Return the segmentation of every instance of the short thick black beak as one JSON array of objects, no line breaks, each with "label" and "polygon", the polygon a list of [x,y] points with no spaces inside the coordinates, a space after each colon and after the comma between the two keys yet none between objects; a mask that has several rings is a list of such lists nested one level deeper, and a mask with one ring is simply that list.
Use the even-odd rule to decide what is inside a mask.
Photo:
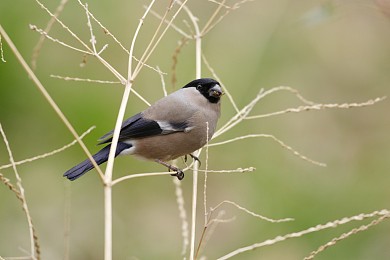
[{"label": "short thick black beak", "polygon": [[217,84],[209,90],[209,95],[216,98],[219,98],[223,93],[221,88],[220,85]]}]

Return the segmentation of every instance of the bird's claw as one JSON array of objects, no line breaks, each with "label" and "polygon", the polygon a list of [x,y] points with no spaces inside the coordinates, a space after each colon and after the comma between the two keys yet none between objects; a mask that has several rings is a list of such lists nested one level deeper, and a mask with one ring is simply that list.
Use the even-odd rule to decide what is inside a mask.
[{"label": "bird's claw", "polygon": [[201,163],[200,159],[196,156],[192,154],[188,154],[192,157],[193,160],[198,161],[199,165],[201,165]]},{"label": "bird's claw", "polygon": [[171,176],[176,176],[178,179],[179,180],[181,181],[184,177],[184,172],[183,171],[178,169],[175,174],[171,174]]}]

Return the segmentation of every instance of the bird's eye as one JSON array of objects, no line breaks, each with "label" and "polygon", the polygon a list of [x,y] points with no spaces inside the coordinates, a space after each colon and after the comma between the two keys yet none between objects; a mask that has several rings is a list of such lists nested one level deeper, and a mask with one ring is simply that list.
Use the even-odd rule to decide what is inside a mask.
[{"label": "bird's eye", "polygon": [[197,90],[201,90],[202,89],[202,85],[198,84],[196,87]]}]

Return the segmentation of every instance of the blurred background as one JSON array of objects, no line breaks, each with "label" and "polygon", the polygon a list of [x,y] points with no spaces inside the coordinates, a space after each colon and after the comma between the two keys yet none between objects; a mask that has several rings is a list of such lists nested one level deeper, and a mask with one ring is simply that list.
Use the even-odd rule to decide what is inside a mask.
[{"label": "blurred background", "polygon": [[[238,248],[338,219],[389,207],[390,157],[390,103],[388,99],[372,106],[353,109],[337,109],[296,113],[244,122],[214,141],[220,141],[247,134],[272,134],[304,155],[327,164],[325,169],[302,160],[269,139],[249,139],[209,149],[210,156],[209,169],[257,168],[253,173],[210,174],[208,180],[208,206],[214,206],[223,200],[230,200],[270,218],[295,218],[294,222],[268,223],[252,217],[231,206],[223,206],[226,218],[236,217],[236,221],[218,225],[202,252],[209,259],[214,259]],[[203,38],[203,52],[222,81],[230,89],[240,109],[252,100],[261,88],[268,89],[281,85],[293,87],[309,100],[320,103],[363,102],[370,99],[390,95],[390,0],[331,0],[276,1],[264,0],[248,2],[232,12]],[[97,173],[93,171],[72,183],[62,177],[63,172],[86,158],[81,148],[76,145],[59,154],[19,166],[28,203],[39,238],[43,259],[63,259],[67,251],[65,241],[66,223],[70,222],[70,242],[69,259],[103,259],[103,189]],[[113,259],[179,259],[182,246],[181,227],[172,178],[168,176],[128,180],[113,188]],[[80,134],[95,124],[96,129],[83,140],[92,153],[97,151],[96,140],[114,126],[123,90],[121,85],[65,81],[49,77],[54,75],[105,80],[117,80],[97,61],[45,39],[37,62],[36,75]],[[16,161],[52,151],[72,141],[72,136],[36,88],[3,40],[5,63],[0,63],[0,122],[7,136]],[[0,1],[0,22],[27,61],[31,60],[32,52],[41,35],[29,29],[29,23],[44,29],[50,17],[33,1]],[[390,259],[390,222],[386,222],[351,237],[318,255],[317,259]],[[20,203],[4,184],[0,184],[0,256],[22,256],[29,247],[28,227]],[[362,221],[296,238],[240,255],[234,259],[301,259],[333,238],[370,221]],[[105,1],[88,3],[90,11],[128,48],[140,17],[149,1]],[[182,36],[170,29],[148,62],[166,72],[165,79],[169,93],[195,78],[194,42],[190,42],[182,48],[178,58],[175,88],[172,83],[172,57]],[[59,18],[87,43],[90,37],[85,12],[76,1],[69,1]],[[109,44],[102,56],[125,76],[127,72],[127,54],[94,23],[98,47]],[[151,103],[163,96],[159,74],[145,67],[135,82],[134,88]],[[279,92],[264,99],[255,107],[253,114],[261,114],[301,105],[295,96],[286,92]],[[116,160],[114,178],[141,172],[166,171],[160,165],[125,157]],[[146,19],[136,44],[135,55],[140,58],[160,20],[150,15]],[[217,7],[214,2],[204,1],[189,1],[189,6],[202,27]],[[48,34],[76,47],[83,47],[56,23]],[[189,171],[182,183],[187,212],[190,215],[192,178]],[[131,95],[125,116],[130,116],[146,108],[144,103]],[[225,97],[219,127],[234,115],[234,109]],[[203,223],[202,193],[200,189],[197,232],[199,238]],[[188,32],[189,18],[183,12],[175,22],[177,26]],[[0,140],[0,165],[9,164],[9,159],[4,143]],[[168,1],[157,1],[153,9],[160,14],[164,12]],[[14,172],[9,168],[0,172],[15,183]],[[60,1],[43,1],[53,12]],[[210,78],[211,74],[203,65],[202,76]],[[231,6],[237,1],[226,1]]]}]

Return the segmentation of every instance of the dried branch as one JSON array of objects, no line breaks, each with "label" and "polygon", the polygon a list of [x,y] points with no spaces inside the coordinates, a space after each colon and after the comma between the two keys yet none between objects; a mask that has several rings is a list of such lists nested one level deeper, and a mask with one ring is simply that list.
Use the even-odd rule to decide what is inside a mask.
[{"label": "dried branch", "polygon": [[39,56],[40,51],[42,48],[43,44],[47,34],[51,29],[55,21],[54,17],[58,17],[63,10],[68,0],[61,0],[61,1],[55,12],[53,17],[51,17],[44,31],[46,34],[46,35],[42,34],[37,43],[33,49],[33,52],[31,62],[32,69],[35,70],[37,66],[37,60]]},{"label": "dried branch", "polygon": [[239,113],[239,110],[237,105],[233,98],[233,97],[230,93],[226,87],[222,82],[221,80],[217,75],[214,70],[210,65],[205,56],[206,55],[202,55],[202,57],[203,61],[208,69],[212,74],[215,79],[220,83],[222,88],[223,88],[224,94],[226,94],[226,95],[233,106],[236,112]]},{"label": "dried branch", "polygon": [[[172,22],[170,25],[172,28],[173,29],[184,37],[184,38],[188,39],[192,39],[193,37],[185,32],[177,26]],[[164,18],[156,12],[152,10],[151,9],[150,13],[160,20],[161,20]],[[164,22],[167,24],[169,24],[169,20],[165,19],[164,20]],[[146,6],[143,7],[146,8]]]},{"label": "dried branch", "polygon": [[0,33],[0,57],[1,61],[5,63],[6,61],[4,58],[4,52],[3,51],[2,38]]},{"label": "dried branch", "polygon": [[248,116],[244,119],[255,119],[267,117],[284,114],[292,112],[295,113],[312,110],[320,110],[325,109],[338,108],[345,109],[362,107],[369,106],[384,100],[387,97],[385,96],[381,97],[380,97],[373,99],[371,99],[365,102],[359,103],[353,103],[331,104],[317,104],[306,106],[300,106],[296,108],[290,108],[280,111],[270,113],[261,115],[249,116]]},{"label": "dried branch", "polygon": [[32,30],[37,32],[42,36],[40,37],[44,37],[65,47],[73,50],[84,54],[93,55],[93,53],[89,51],[85,51],[81,49],[77,48],[63,42],[48,35],[48,33],[34,25],[30,24],[29,27]]},{"label": "dried branch", "polygon": [[183,47],[188,43],[188,39],[186,38],[182,38],[178,43],[178,45],[174,51],[174,53],[172,56],[172,60],[173,60],[171,68],[172,75],[171,78],[172,87],[175,88],[176,82],[177,82],[176,69],[178,62],[178,57]]},{"label": "dried branch", "polygon": [[389,216],[390,211],[386,209],[378,211],[371,212],[373,213],[363,214],[363,213],[355,216],[343,218],[339,220],[332,221],[325,224],[320,224],[316,226],[297,232],[292,233],[282,236],[278,236],[273,239],[270,239],[260,243],[256,243],[252,245],[240,248],[229,253],[217,259],[222,260],[228,259],[239,254],[249,251],[254,250],[261,247],[272,245],[279,242],[287,240],[287,239],[300,237],[307,234],[320,231],[325,229],[332,228],[348,223],[352,221],[361,221],[365,219],[370,218],[377,216]]},{"label": "dried branch", "polygon": [[224,204],[228,204],[232,205],[241,210],[257,218],[273,223],[278,223],[291,221],[295,220],[293,218],[275,219],[273,219],[260,215],[249,210],[241,206],[234,202],[228,200],[224,200],[216,206],[210,209],[211,213],[212,212],[216,210],[222,206]]},{"label": "dried branch", "polygon": [[246,139],[249,138],[254,138],[261,137],[270,138],[276,142],[283,147],[302,159],[311,163],[320,166],[325,167],[326,165],[325,163],[319,162],[311,159],[306,156],[303,155],[274,136],[273,135],[265,134],[249,134],[251,135],[247,135],[238,137],[224,141],[216,143],[209,144],[209,146],[215,146],[222,145],[240,140]]},{"label": "dried branch", "polygon": [[352,230],[346,233],[344,233],[340,236],[333,239],[329,242],[324,245],[320,246],[316,251],[311,252],[309,256],[304,258],[304,260],[309,260],[314,259],[315,256],[319,253],[327,249],[332,246],[333,246],[338,242],[347,238],[362,231],[365,231],[370,228],[380,223],[388,218],[390,218],[390,213],[386,215],[380,216],[379,218],[374,220],[367,225],[361,225],[360,227],[352,229]]},{"label": "dried branch", "polygon": [[114,81],[100,80],[84,78],[70,77],[66,76],[54,75],[50,75],[51,78],[61,79],[67,81],[73,81],[86,82],[91,83],[108,84],[121,84],[121,82],[119,81]]},{"label": "dried branch", "polygon": [[0,24],[0,34],[2,34],[4,38],[10,47],[16,57],[22,66],[33,81],[39,90],[57,114],[61,120],[66,126],[73,135],[80,145],[86,154],[89,160],[91,161],[98,172],[100,177],[103,179],[103,173],[99,167],[93,159],[91,154],[71,124],[62,112],[61,110],[44,87],[31,69],[21,55],[13,43],[4,30]]},{"label": "dried branch", "polygon": [[187,213],[184,206],[185,203],[183,195],[183,191],[181,186],[181,182],[176,178],[173,178],[173,182],[175,186],[175,192],[177,204],[178,205],[179,215],[182,224],[181,226],[183,242],[181,254],[183,256],[185,256],[187,252],[189,244],[189,226],[187,218]]},{"label": "dried branch", "polygon": [[6,146],[10,161],[12,165],[16,178],[17,182],[16,184],[18,188],[18,192],[15,192],[15,187],[13,187],[7,179],[3,180],[3,183],[11,189],[16,194],[17,198],[21,201],[23,210],[25,212],[28,224],[30,235],[30,254],[33,259],[40,259],[40,247],[37,234],[33,224],[31,215],[27,203],[23,185],[22,184],[22,180],[17,170],[11,149],[4,131],[0,123],[0,132],[2,136],[4,142]]},{"label": "dried branch", "polygon": [[[36,160],[45,158],[53,155],[63,151],[77,143],[77,140],[75,140],[70,143],[60,148],[47,153],[30,158],[21,161],[15,162],[14,163],[15,167],[16,166],[26,163],[31,162]],[[82,139],[94,129],[95,129],[95,126],[91,127],[85,132],[81,135],[80,134],[80,139]],[[0,170],[8,168],[13,167],[13,163],[5,165],[0,166]]]}]

